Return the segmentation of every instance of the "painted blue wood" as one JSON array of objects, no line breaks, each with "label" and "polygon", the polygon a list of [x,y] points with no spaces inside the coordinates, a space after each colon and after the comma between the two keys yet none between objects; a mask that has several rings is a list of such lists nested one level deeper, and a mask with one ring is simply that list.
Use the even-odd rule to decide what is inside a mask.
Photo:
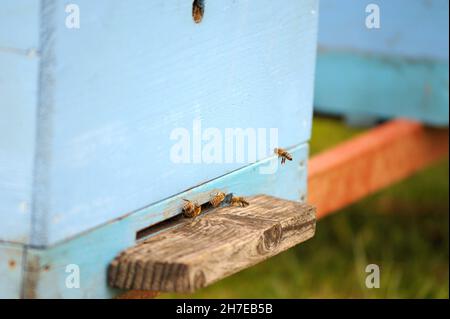
[{"label": "painted blue wood", "polygon": [[44,0],[42,10],[40,83],[33,213],[32,245],[43,246],[55,243],[217,177],[242,167],[244,163],[220,164],[178,164],[170,161],[170,149],[176,143],[169,138],[175,128],[191,129],[195,118],[201,119],[203,127],[214,127],[223,132],[225,128],[278,128],[279,146],[294,145],[308,140],[311,128],[317,22],[317,0],[285,1],[282,6],[273,1],[212,1],[207,3],[202,24],[192,22],[192,1],[133,1],[132,5],[119,0],[77,1],[80,11],[81,29],[67,29],[64,23],[66,15],[63,1]]},{"label": "painted blue wood", "polygon": [[26,56],[25,54],[13,52],[4,52],[0,51],[0,221],[0,240],[13,242],[24,243],[28,242],[31,225],[31,204],[34,156],[36,100],[38,80],[38,58]]},{"label": "painted blue wood", "polygon": [[398,0],[394,1],[382,0],[374,2],[380,7],[380,29],[367,29],[365,22],[367,15],[365,8],[370,2],[362,0],[322,0],[320,7],[320,18],[315,99],[315,109],[319,111],[355,117],[376,117],[381,118],[404,117],[420,120],[433,125],[448,125],[448,43],[449,4],[447,0],[414,1],[408,0]]},{"label": "painted blue wood", "polygon": [[[326,49],[334,49],[369,52],[385,55],[390,55],[414,58],[423,58],[443,60],[448,60],[449,49],[448,44],[449,33],[448,28],[449,4],[448,0],[429,0],[425,1],[419,0],[379,0],[375,1],[359,0],[321,0],[320,7],[319,46]],[[380,29],[367,29],[365,22],[366,18],[369,14],[365,12],[367,4],[378,4],[380,11]]]},{"label": "painted blue wood", "polygon": [[[74,238],[45,249],[28,248],[27,253],[27,261],[33,265],[36,272],[26,275],[25,290],[26,296],[31,296],[35,298],[110,298],[115,296],[121,291],[107,287],[107,267],[117,254],[123,250],[134,245],[136,241],[136,232],[157,222],[163,218],[167,218],[180,213],[184,197],[203,203],[209,200],[210,195],[221,190],[247,196],[263,193],[291,200],[300,200],[306,198],[308,144],[303,144],[291,149],[294,160],[279,168],[275,174],[261,174],[260,168],[277,163],[280,159],[272,157],[240,169],[210,182],[204,184],[166,200],[142,209],[137,212],[82,234]],[[79,270],[80,288],[67,288],[66,281],[71,272],[67,272],[67,265],[76,265]]]},{"label": "painted blue wood", "polygon": [[448,85],[448,63],[432,61],[406,59],[399,57],[386,57],[356,53],[326,51],[319,54],[319,60],[316,71],[317,77],[316,86],[315,109],[326,113],[382,118],[403,117],[420,120],[435,125],[444,126],[448,125],[449,106]]},{"label": "painted blue wood", "polygon": [[26,54],[33,54],[32,52],[37,50],[39,45],[39,34],[40,30],[39,25],[39,21],[40,1],[36,0],[2,0],[0,6],[0,52],[16,52]]},{"label": "painted blue wood", "polygon": [[22,273],[23,247],[22,245],[8,244],[4,243],[0,243],[0,299],[15,299],[21,297]]},{"label": "painted blue wood", "polygon": [[29,231],[31,227],[31,205],[35,134],[35,119],[38,89],[38,72],[39,60],[38,56],[39,34],[39,1],[15,0],[5,0],[0,3],[0,221],[0,240],[21,243],[29,242]]}]

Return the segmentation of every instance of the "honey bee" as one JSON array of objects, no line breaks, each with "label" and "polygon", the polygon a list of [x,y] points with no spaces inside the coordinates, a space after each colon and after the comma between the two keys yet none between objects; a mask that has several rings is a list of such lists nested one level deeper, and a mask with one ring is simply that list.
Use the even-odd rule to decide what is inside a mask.
[{"label": "honey bee", "polygon": [[204,14],[205,4],[205,0],[194,0],[193,5],[192,13],[193,19],[195,23],[200,23],[202,20]]},{"label": "honey bee", "polygon": [[188,200],[184,199],[185,203],[183,207],[183,215],[188,218],[193,218],[198,216],[201,212],[201,206],[197,204],[199,203],[194,203]]},{"label": "honey bee", "polygon": [[275,148],[274,151],[278,156],[279,157],[281,157],[281,163],[282,165],[285,164],[286,160],[292,161],[292,157],[290,153],[289,153],[285,150],[281,148]]},{"label": "honey bee", "polygon": [[210,199],[210,204],[215,208],[219,206],[224,200],[226,196],[227,195],[223,192],[217,192],[211,200]]},{"label": "honey bee", "polygon": [[234,206],[238,206],[245,207],[249,205],[249,202],[245,200],[245,198],[237,196],[235,198],[234,195],[231,199],[231,205]]}]

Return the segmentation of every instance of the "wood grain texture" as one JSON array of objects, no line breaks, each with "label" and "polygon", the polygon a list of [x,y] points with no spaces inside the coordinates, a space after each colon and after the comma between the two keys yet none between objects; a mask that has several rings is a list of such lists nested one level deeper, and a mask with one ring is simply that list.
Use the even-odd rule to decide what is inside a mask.
[{"label": "wood grain texture", "polygon": [[393,120],[368,131],[360,136],[343,143],[312,158],[309,163],[308,186],[308,202],[316,206],[318,211],[318,218],[323,217],[360,199],[382,188],[401,180],[443,158],[448,157],[449,139],[448,129],[438,129],[428,128],[416,122],[405,120]]},{"label": "wood grain texture", "polygon": [[108,271],[108,283],[113,287],[128,289],[181,292],[191,292],[203,287],[264,260],[312,237],[315,231],[315,210],[313,206],[264,195],[249,198],[250,205],[246,207],[227,207],[216,209],[195,219],[186,219],[184,224],[155,236],[121,253],[111,264]]}]

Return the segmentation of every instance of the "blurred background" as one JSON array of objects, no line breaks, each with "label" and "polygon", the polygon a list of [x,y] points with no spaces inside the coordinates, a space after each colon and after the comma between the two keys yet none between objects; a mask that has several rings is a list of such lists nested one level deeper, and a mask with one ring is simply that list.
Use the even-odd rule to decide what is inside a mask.
[{"label": "blurred background", "polygon": [[[315,237],[307,242],[246,270],[225,279],[192,295],[162,294],[158,298],[449,298],[449,197],[449,161],[445,160],[398,183],[318,221]],[[333,118],[315,117],[311,145],[312,156],[356,135],[365,130],[352,128]],[[365,266],[371,263],[380,265],[380,289],[366,289],[365,284]]]}]

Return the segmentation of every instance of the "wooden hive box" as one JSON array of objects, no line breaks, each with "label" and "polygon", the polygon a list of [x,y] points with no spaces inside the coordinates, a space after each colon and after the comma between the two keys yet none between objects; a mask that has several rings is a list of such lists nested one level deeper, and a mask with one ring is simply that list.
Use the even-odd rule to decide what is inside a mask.
[{"label": "wooden hive box", "polygon": [[[308,146],[311,130],[318,8],[317,0],[275,2],[270,0],[252,1],[207,1],[201,24],[193,21],[191,0],[120,1],[116,0],[77,0],[75,8],[57,0],[7,0],[0,3],[0,219],[0,297],[111,297],[118,293],[106,283],[106,267],[120,251],[133,245],[139,231],[180,213],[183,197],[204,203],[217,189],[248,196],[262,193],[290,200],[304,200],[306,196],[306,174]],[[244,157],[228,160],[224,154],[208,162],[201,151],[212,138],[225,140],[226,129],[239,130]],[[275,144],[290,150],[295,159],[271,174],[261,173],[261,168],[278,162],[272,151]],[[67,265],[80,266],[81,289],[66,289]],[[182,139],[185,132],[189,139],[187,157],[175,157],[174,148]],[[258,144],[258,151],[252,156],[247,154],[250,145]],[[256,133],[256,144],[251,139]]]},{"label": "wooden hive box", "polygon": [[[320,112],[341,115],[356,123],[371,122],[382,119],[405,117],[436,126],[448,126],[449,110],[449,100],[448,83],[449,79],[448,48],[449,1],[445,0],[418,1],[402,0],[393,1],[383,0],[373,2],[361,0],[322,0],[320,8],[321,16],[319,30],[317,67],[315,91],[315,109]],[[379,13],[378,28],[373,18]]]}]

